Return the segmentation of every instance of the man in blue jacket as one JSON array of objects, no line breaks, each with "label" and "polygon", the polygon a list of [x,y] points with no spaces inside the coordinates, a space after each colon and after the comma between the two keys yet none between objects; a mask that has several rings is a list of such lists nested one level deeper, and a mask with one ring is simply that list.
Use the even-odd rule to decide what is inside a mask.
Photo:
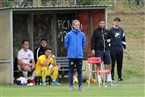
[{"label": "man in blue jacket", "polygon": [[86,37],[84,33],[82,31],[81,33],[80,26],[80,22],[78,20],[74,20],[72,23],[72,30],[66,34],[64,43],[65,45],[66,50],[67,48],[67,56],[69,59],[69,76],[70,90],[73,90],[73,77],[74,69],[75,65],[76,65],[78,76],[78,80],[79,90],[85,90],[82,87],[82,65],[83,53],[86,46]]}]

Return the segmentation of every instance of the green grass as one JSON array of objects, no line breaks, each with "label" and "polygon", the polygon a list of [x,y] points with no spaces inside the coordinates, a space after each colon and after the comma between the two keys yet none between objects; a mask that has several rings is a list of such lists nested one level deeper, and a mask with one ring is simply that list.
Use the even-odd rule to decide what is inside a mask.
[{"label": "green grass", "polygon": [[[108,88],[103,87],[99,88],[98,85],[99,84],[91,84],[90,88],[89,86],[88,88],[86,83],[83,84],[85,89],[85,91],[79,91],[76,83],[75,88],[75,90],[73,91],[69,91],[68,88],[69,84],[63,84],[60,86],[49,86],[51,85],[43,86],[34,86],[30,87],[26,86],[3,85],[1,85],[0,90],[1,90],[0,95],[0,97],[145,97],[145,91],[144,87],[145,87],[144,83],[145,83],[144,73],[144,69],[145,63],[144,65],[145,56],[144,58],[145,53],[144,36],[145,36],[144,31],[145,31],[145,27],[143,23],[145,15],[140,15],[134,14],[136,15],[128,14],[124,15],[120,14],[109,14],[108,17],[108,28],[112,27],[112,25],[114,17],[118,16],[120,17],[122,21],[121,23],[123,28],[124,28],[126,35],[127,44],[128,54],[125,54],[124,56],[123,73],[123,77],[124,81],[122,82],[118,82],[114,83],[114,87],[106,87]],[[115,69],[115,78],[117,78],[116,71]]]},{"label": "green grass", "polygon": [[75,85],[75,89],[73,91],[69,91],[68,88],[69,85],[67,84],[63,84],[60,86],[53,86],[49,85],[45,86],[37,86],[39,85],[33,86],[20,86],[6,85],[2,85],[1,88],[1,95],[0,97],[144,97],[144,80],[143,76],[137,76],[139,77],[134,76],[134,77],[126,79],[123,80],[125,81],[119,82],[115,82],[113,88],[112,86],[111,88],[109,83],[107,83],[108,87],[104,88],[106,87],[101,86],[99,89],[98,84],[91,83],[90,87],[88,87],[86,83],[83,83],[83,85],[85,89],[85,91],[79,91],[76,83]]},{"label": "green grass", "polygon": [[[145,25],[144,27],[145,14],[131,14],[127,13],[124,15],[119,13],[119,12],[117,13],[112,13],[108,14],[108,28],[111,28],[113,23],[113,19],[117,16],[121,18],[121,26],[123,27],[126,34],[126,38],[127,44],[128,54],[125,54],[124,56],[123,73],[123,77],[124,81],[122,82],[118,82],[114,83],[115,87],[109,87],[105,88],[103,87],[99,88],[97,84],[93,84],[89,87],[88,88],[86,83],[83,84],[85,89],[85,91],[79,91],[76,83],[75,87],[75,91],[69,91],[68,88],[69,84],[63,84],[60,86],[49,86],[51,85],[43,86],[34,86],[30,87],[26,86],[3,85],[1,85],[0,90],[1,90],[0,95],[0,97],[145,97],[145,88],[144,90],[145,84],[144,85],[145,80],[144,76],[145,56],[145,43],[144,45],[145,39]],[[116,74],[116,69],[115,72],[115,77],[117,77]],[[125,10],[127,9],[123,7]],[[115,12],[114,9],[113,12]]]}]

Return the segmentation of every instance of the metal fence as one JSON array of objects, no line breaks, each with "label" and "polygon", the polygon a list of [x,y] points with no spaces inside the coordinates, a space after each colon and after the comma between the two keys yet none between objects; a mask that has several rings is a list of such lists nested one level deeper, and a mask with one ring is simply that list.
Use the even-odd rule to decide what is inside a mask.
[{"label": "metal fence", "polygon": [[71,6],[69,7],[74,6],[81,5],[88,6],[86,5],[91,6],[95,6],[99,5],[100,6],[105,6],[103,5],[108,6],[111,2],[111,0],[0,0],[0,7],[4,7],[2,8],[8,7],[15,8],[15,7],[19,8],[20,6],[20,8],[29,7],[59,7],[57,6],[62,7],[66,7],[67,5],[67,7]]},{"label": "metal fence", "polygon": [[10,8],[20,8],[35,7],[66,7],[79,6],[77,7],[82,6],[112,6],[110,7],[115,8],[119,5],[122,5],[131,9],[138,9],[143,8],[145,4],[145,0],[0,0],[0,8],[5,8],[9,7]]}]

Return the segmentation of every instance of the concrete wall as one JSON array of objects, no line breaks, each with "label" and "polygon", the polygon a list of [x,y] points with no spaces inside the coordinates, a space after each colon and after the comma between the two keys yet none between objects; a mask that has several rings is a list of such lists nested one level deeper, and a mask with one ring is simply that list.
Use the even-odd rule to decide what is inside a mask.
[{"label": "concrete wall", "polygon": [[0,10],[0,84],[5,84],[12,83],[13,77],[13,71],[12,67],[13,69],[12,58],[13,60],[12,55],[13,50],[12,45],[12,41],[13,41],[11,36],[12,34],[10,33],[12,33],[11,29],[12,31],[11,27],[12,29],[11,22],[11,11],[9,10]]}]

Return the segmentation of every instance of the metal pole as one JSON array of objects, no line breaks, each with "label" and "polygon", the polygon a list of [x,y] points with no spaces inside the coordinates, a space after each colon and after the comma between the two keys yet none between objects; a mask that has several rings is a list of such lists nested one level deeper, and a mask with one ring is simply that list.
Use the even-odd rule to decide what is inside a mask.
[{"label": "metal pole", "polygon": [[14,79],[14,72],[13,74],[14,70],[13,62],[14,64],[13,59],[13,11],[11,10],[8,12],[10,13],[9,17],[10,21],[9,20],[10,24],[10,48],[11,46],[10,53],[10,62],[11,66],[10,64],[10,69],[11,75],[10,73],[11,81],[10,83],[13,84],[15,83],[13,83]]},{"label": "metal pole", "polygon": [[76,0],[74,0],[74,5],[76,5]]}]

